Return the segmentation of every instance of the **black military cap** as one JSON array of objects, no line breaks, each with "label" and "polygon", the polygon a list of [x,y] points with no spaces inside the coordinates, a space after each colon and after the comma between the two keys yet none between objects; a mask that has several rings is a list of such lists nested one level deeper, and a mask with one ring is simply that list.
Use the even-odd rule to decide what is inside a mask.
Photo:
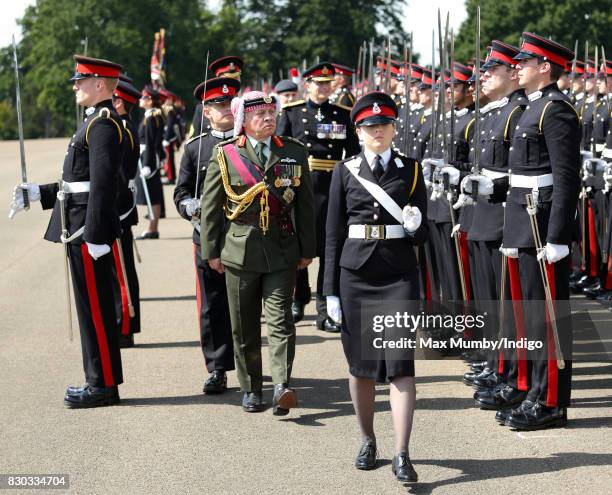
[{"label": "black military cap", "polygon": [[472,75],[472,70],[467,66],[457,62],[455,62],[453,67],[453,71],[450,79],[448,84],[467,84],[469,80]]},{"label": "black military cap", "polygon": [[111,61],[78,55],[74,55],[74,59],[76,63],[75,72],[74,76],[69,80],[74,81],[92,77],[97,77],[118,78],[122,69],[122,66]]},{"label": "black military cap", "polygon": [[360,98],[352,109],[350,115],[351,119],[356,126],[365,125],[374,125],[391,123],[395,122],[398,116],[398,107],[392,98],[385,93],[376,91],[367,94]]},{"label": "black military cap", "polygon": [[334,79],[335,71],[334,67],[331,63],[327,62],[322,62],[311,67],[306,70],[301,76],[306,80],[311,80],[319,82],[331,81]]},{"label": "black military cap", "polygon": [[142,94],[131,82],[124,79],[120,77],[116,88],[113,93],[114,96],[122,99],[131,104],[136,104],[139,99],[141,98]]},{"label": "black military cap", "polygon": [[[422,80],[423,72],[424,68],[419,65],[414,63],[410,67],[412,72],[410,76],[410,83],[419,82]],[[405,65],[401,70],[404,76],[406,76],[408,71],[408,65]]]},{"label": "black military cap", "polygon": [[332,63],[333,66],[335,70],[335,74],[340,75],[348,76],[352,76],[355,71],[354,69],[345,65],[334,63]]},{"label": "black military cap", "polygon": [[523,43],[518,54],[514,58],[514,60],[519,60],[533,58],[540,58],[565,69],[568,61],[573,60],[575,54],[571,50],[549,39],[547,39],[533,33],[523,32]]},{"label": "black military cap", "polygon": [[241,85],[240,81],[232,77],[225,77],[213,78],[199,84],[194,90],[194,95],[198,100],[202,100],[206,103],[216,103],[231,99],[236,96],[240,89]]},{"label": "black military cap", "polygon": [[142,90],[141,93],[142,93],[141,97],[148,97],[156,101],[160,101],[160,93],[154,88],[150,85],[146,85]]},{"label": "black military cap", "polygon": [[275,93],[279,94],[287,92],[297,92],[298,88],[297,84],[290,79],[284,79],[279,81],[274,88]]},{"label": "black military cap", "polygon": [[485,64],[482,67],[484,71],[491,67],[499,65],[505,65],[513,68],[516,64],[514,57],[518,55],[520,50],[515,46],[496,40],[492,40],[492,49]]},{"label": "black military cap", "polygon": [[422,68],[422,75],[421,82],[419,85],[418,89],[421,90],[430,89],[432,88],[433,80],[433,75],[431,70],[426,68]]},{"label": "black military cap", "polygon": [[226,56],[215,60],[209,66],[209,70],[215,74],[215,77],[225,76],[226,77],[232,77],[236,78],[240,76],[244,62],[240,57],[234,56]]},{"label": "black military cap", "polygon": [[127,82],[131,84],[135,83],[134,82],[133,79],[126,74],[122,73],[119,76],[119,80]]}]

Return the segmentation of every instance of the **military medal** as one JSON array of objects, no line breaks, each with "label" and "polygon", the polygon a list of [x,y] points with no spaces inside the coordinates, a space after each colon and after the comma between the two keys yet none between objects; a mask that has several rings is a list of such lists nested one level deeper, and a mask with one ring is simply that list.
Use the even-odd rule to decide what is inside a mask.
[{"label": "military medal", "polygon": [[287,187],[283,194],[283,199],[288,203],[292,202],[292,201],[294,198],[295,194],[293,190],[289,187]]},{"label": "military medal", "polygon": [[282,185],[282,179],[279,177],[278,176],[275,180],[274,185],[276,188],[280,188]]},{"label": "military medal", "polygon": [[321,111],[320,107],[317,112],[317,113],[314,118],[319,122],[320,122],[325,119],[321,112]]}]

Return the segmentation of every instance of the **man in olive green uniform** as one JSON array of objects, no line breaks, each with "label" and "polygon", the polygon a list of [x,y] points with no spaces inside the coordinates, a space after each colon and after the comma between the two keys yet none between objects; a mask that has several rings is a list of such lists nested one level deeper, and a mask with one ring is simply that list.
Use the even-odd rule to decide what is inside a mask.
[{"label": "man in olive green uniform", "polygon": [[261,326],[262,298],[268,329],[268,341],[272,377],[274,382],[273,411],[274,415],[284,415],[298,403],[295,392],[288,387],[295,353],[295,327],[291,311],[296,268],[306,268],[315,255],[315,224],[312,185],[309,171],[307,150],[298,140],[274,135],[279,108],[276,99],[254,91],[232,101],[232,112],[235,118],[234,138],[216,145],[204,183],[201,224],[201,241],[203,256],[214,270],[225,272],[234,343],[234,352],[238,376],[244,395],[242,405],[246,412],[263,411],[262,394]]}]

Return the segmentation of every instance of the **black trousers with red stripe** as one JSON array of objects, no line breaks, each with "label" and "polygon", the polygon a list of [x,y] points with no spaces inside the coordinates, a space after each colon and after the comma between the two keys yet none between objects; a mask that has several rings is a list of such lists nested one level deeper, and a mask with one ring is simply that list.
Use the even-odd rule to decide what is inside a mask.
[{"label": "black trousers with red stripe", "polygon": [[75,302],[79,324],[84,368],[86,381],[89,385],[99,387],[111,387],[123,383],[122,365],[119,344],[119,335],[114,302],[114,286],[117,282],[114,267],[114,261],[112,252],[95,260],[89,255],[86,244],[69,244],[69,256]]},{"label": "black trousers with red stripe", "polygon": [[[130,227],[124,227],[121,237],[122,252],[125,266],[125,277],[123,273],[119,257],[118,244],[113,244],[113,255],[118,284],[115,288],[115,305],[120,334],[125,335],[139,333],[141,329],[139,290],[139,283],[135,263],[133,245],[133,235]],[[127,289],[128,287],[132,305],[134,309],[134,317],[130,317],[128,303]],[[125,283],[127,277],[127,288]]]},{"label": "black trousers with red stripe", "polygon": [[194,253],[196,274],[197,278],[196,285],[201,347],[203,352],[208,373],[217,370],[226,371],[235,370],[233,347],[233,341],[226,284],[224,274],[220,274],[210,267],[207,260],[201,259],[201,246],[194,243]]},{"label": "black trousers with red stripe", "polygon": [[[569,308],[569,288],[570,258],[566,257],[551,266],[547,264],[552,296],[557,314],[557,325],[565,362],[565,369],[558,369],[555,357],[552,329],[547,322],[547,312],[544,305],[545,294],[535,249],[519,249],[518,266],[523,300],[528,302],[524,307],[526,338],[532,340],[542,340],[545,344],[543,349],[534,351],[530,354],[532,361],[532,371],[528,399],[537,401],[549,407],[568,407],[570,403],[572,370],[571,351],[573,341],[571,319]],[[539,300],[543,303],[533,303]]]},{"label": "black trousers with red stripe", "polygon": [[430,230],[430,236],[435,246],[434,250],[435,262],[438,268],[441,289],[444,300],[451,301],[459,301],[463,299],[457,257],[453,239],[451,238],[452,222],[437,223],[429,223],[433,230]]}]

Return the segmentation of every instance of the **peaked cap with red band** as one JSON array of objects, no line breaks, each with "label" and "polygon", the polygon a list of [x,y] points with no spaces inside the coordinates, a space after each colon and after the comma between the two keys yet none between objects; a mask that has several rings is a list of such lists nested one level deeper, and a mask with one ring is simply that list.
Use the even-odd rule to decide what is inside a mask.
[{"label": "peaked cap with red band", "polygon": [[514,58],[514,60],[528,59],[537,57],[554,64],[562,68],[566,67],[568,61],[573,60],[575,54],[571,50],[551,40],[542,37],[533,33],[523,32],[523,43],[518,54]]},{"label": "peaked cap with red band", "polygon": [[491,50],[486,62],[482,67],[485,70],[495,66],[502,65],[513,68],[516,64],[516,60],[513,59],[520,53],[520,49],[514,46],[497,40],[492,40]]},{"label": "peaked cap with red band", "polygon": [[433,77],[431,69],[423,68],[422,73],[421,83],[419,85],[419,89],[423,90],[424,89],[431,89],[431,87],[433,83]]},{"label": "peaked cap with red band", "polygon": [[[390,73],[396,76],[401,74],[401,63],[392,59],[390,61],[391,68],[390,66]],[[386,72],[387,68],[387,62],[390,60],[387,58],[382,58],[377,61],[376,66],[376,73],[382,72]]]},{"label": "peaked cap with red band", "polygon": [[334,80],[335,70],[334,65],[328,62],[322,62],[311,67],[306,70],[302,75],[303,79],[308,80],[312,80],[321,82],[330,81]]},{"label": "peaked cap with red band", "polygon": [[237,79],[230,77],[219,77],[217,78],[213,78],[199,84],[194,91],[194,95],[198,100],[202,100],[206,103],[216,103],[227,100],[230,100],[238,94],[241,84]]},{"label": "peaked cap with red band", "polygon": [[74,76],[69,81],[74,81],[94,77],[118,78],[123,66],[107,60],[94,58],[78,55],[74,55],[74,59],[76,63],[75,72]]},{"label": "peaked cap with red band", "polygon": [[395,122],[398,116],[398,107],[392,98],[385,93],[376,91],[367,94],[360,98],[352,109],[350,115],[353,122],[356,126],[365,125],[372,125],[385,124]]},{"label": "peaked cap with red band", "polygon": [[[570,75],[580,76],[584,75],[586,66],[584,62],[579,60],[576,60],[575,71],[574,69],[573,75],[571,72]],[[571,65],[573,64],[570,64],[570,71],[571,69]]]},{"label": "peaked cap with red band", "polygon": [[225,76],[226,77],[239,77],[241,73],[244,62],[240,57],[234,56],[227,56],[214,60],[209,66],[209,70],[215,74],[215,77]]},{"label": "peaked cap with red band", "polygon": [[136,104],[142,95],[140,91],[128,80],[126,80],[130,78],[124,78],[123,73],[119,79],[118,84],[116,88],[113,93],[114,96],[122,99],[128,103],[132,104]]},{"label": "peaked cap with red band", "polygon": [[[422,78],[423,72],[423,67],[413,63],[411,67],[412,72],[411,74],[410,83],[416,82],[420,82]],[[400,68],[400,73],[406,78],[408,71],[408,65],[405,65]]]},{"label": "peaked cap with red band", "polygon": [[450,84],[468,84],[469,79],[472,75],[472,70],[465,65],[457,62],[455,62],[453,68],[452,76],[449,81]]},{"label": "peaked cap with red band", "polygon": [[347,66],[335,63],[331,63],[334,68],[335,74],[339,75],[350,76],[356,71],[354,69]]},{"label": "peaked cap with red band", "polygon": [[[602,79],[608,76],[612,76],[612,60],[606,60],[605,63],[602,60],[600,69],[601,69],[598,73],[598,78]],[[605,71],[604,73],[604,69],[605,67]]]}]

